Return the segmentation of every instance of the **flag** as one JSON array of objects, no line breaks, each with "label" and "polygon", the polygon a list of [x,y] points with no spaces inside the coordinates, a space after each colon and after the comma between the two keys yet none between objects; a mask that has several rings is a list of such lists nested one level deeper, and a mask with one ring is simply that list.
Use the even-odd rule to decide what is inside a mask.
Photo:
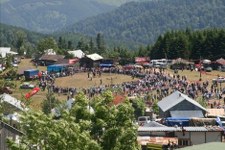
[{"label": "flag", "polygon": [[221,120],[219,116],[217,116],[216,121],[219,125],[219,126],[223,128]]}]

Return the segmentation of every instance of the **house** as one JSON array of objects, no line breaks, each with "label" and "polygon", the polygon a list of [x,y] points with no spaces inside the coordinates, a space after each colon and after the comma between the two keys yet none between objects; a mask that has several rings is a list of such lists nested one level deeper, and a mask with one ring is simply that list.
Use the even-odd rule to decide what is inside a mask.
[{"label": "house", "polygon": [[42,55],[39,59],[39,64],[42,65],[46,66],[55,64],[56,62],[61,60],[65,58],[64,57],[63,55],[44,55],[46,54]]},{"label": "house", "polygon": [[81,59],[80,60],[80,65],[83,67],[88,68],[99,67],[100,63],[103,58],[103,57],[96,53],[88,55],[87,55]]},{"label": "house", "polygon": [[10,50],[12,49],[9,47],[0,47],[0,56],[3,58],[5,58],[7,54],[15,55],[19,54]]},{"label": "house", "polygon": [[197,102],[186,95],[178,91],[175,91],[175,92],[168,96],[164,98],[160,101],[157,103],[159,108],[159,115],[161,118],[165,118],[170,117],[177,118],[181,117],[182,118],[184,117],[189,118],[194,117],[198,117],[200,118],[205,117],[207,110]]},{"label": "house", "polygon": [[68,51],[68,53],[73,55],[75,59],[76,58],[81,59],[82,58],[86,55],[85,54],[82,50],[74,50],[72,51]]},{"label": "house", "polygon": [[138,142],[144,144],[141,146],[144,146],[150,144],[167,145],[169,141],[169,140],[175,142],[178,147],[183,147],[187,146],[200,144],[212,142],[222,142],[223,138],[223,129],[217,126],[199,127],[166,127],[168,126],[162,127],[150,127],[140,126],[138,129]]},{"label": "house", "polygon": [[19,141],[19,137],[23,135],[23,133],[16,128],[0,120],[0,149],[3,150],[9,150],[9,148],[7,146],[7,139],[9,138],[13,138],[11,139],[18,143]]}]

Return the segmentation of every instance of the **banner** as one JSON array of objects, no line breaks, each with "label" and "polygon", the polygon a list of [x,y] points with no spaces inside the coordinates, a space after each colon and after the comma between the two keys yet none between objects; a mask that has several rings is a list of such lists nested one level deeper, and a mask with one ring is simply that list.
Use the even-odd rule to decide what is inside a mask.
[{"label": "banner", "polygon": [[32,96],[36,94],[40,89],[41,88],[36,87],[34,88],[33,88],[31,92],[27,93],[25,96],[26,99],[28,99]]}]

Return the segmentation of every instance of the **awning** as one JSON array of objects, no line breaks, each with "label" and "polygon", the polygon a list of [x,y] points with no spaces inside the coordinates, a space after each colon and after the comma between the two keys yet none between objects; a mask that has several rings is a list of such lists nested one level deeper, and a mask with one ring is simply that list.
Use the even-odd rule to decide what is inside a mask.
[{"label": "awning", "polygon": [[180,117],[185,117],[190,118],[194,117],[203,118],[204,117],[202,111],[198,110],[194,110],[188,111],[189,110],[185,111],[170,111],[171,117],[175,118]]}]

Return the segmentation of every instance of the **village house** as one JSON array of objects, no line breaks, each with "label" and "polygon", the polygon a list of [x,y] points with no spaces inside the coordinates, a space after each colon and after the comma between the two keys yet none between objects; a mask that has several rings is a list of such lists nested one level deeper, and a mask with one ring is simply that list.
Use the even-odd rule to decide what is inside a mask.
[{"label": "village house", "polygon": [[184,117],[188,118],[193,117],[197,117],[201,118],[205,117],[207,110],[196,101],[192,99],[186,95],[178,91],[175,91],[175,92],[168,96],[164,98],[160,101],[158,102],[159,110],[159,117],[164,118],[171,117],[175,118]]}]

